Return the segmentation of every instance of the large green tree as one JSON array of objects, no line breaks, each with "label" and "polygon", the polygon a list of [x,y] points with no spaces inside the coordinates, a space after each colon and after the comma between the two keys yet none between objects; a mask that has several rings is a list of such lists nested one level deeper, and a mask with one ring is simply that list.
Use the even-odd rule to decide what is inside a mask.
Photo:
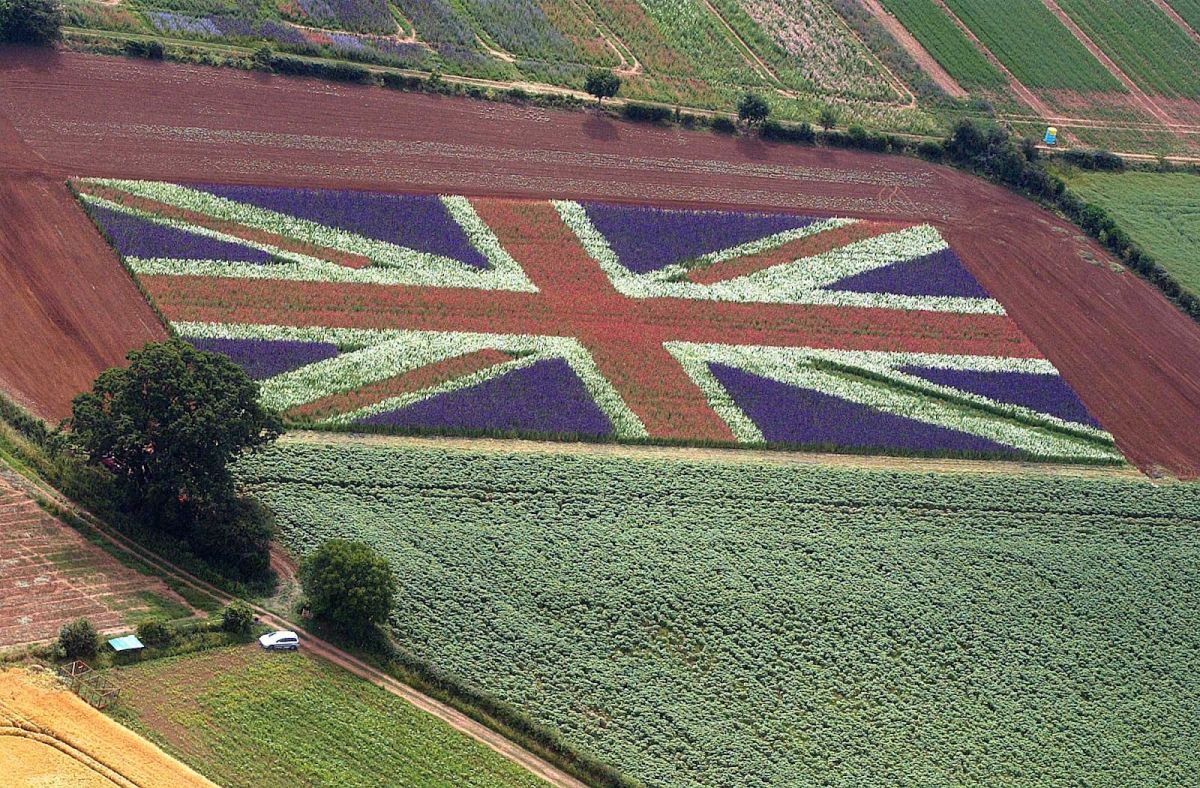
[{"label": "large green tree", "polygon": [[589,71],[585,78],[585,90],[591,95],[596,97],[599,105],[604,98],[611,98],[617,94],[621,85],[621,80],[612,70],[595,68]]},{"label": "large green tree", "polygon": [[334,539],[325,542],[304,560],[300,568],[299,577],[314,616],[349,634],[361,636],[387,620],[395,592],[395,582],[388,562],[362,542]]},{"label": "large green tree", "polygon": [[101,463],[112,471],[128,506],[154,518],[195,501],[223,502],[233,498],[233,481],[228,467],[239,455],[276,439],[281,429],[278,417],[259,403],[257,384],[225,356],[198,350],[182,340],[173,339],[162,343],[151,343],[127,355],[128,367],[107,369],[96,380],[92,390],[74,398],[70,428],[75,440],[94,462]]},{"label": "large green tree", "polygon": [[760,123],[766,120],[770,113],[770,106],[762,96],[747,92],[739,100],[737,107],[738,116],[741,121],[752,125]]},{"label": "large green tree", "polygon": [[58,0],[0,0],[0,41],[45,45],[55,42],[61,37],[61,27],[63,23],[63,12]]}]

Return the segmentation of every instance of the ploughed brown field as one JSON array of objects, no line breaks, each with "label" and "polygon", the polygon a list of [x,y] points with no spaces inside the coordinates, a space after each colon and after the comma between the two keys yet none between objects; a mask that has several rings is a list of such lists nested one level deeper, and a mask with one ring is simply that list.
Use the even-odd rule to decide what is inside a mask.
[{"label": "ploughed brown field", "polygon": [[931,222],[1079,394],[1131,461],[1148,471],[1158,465],[1181,477],[1200,477],[1200,328],[1148,285],[1120,267],[1075,228],[1020,197],[960,172],[909,158],[767,144],[757,140],[617,123],[594,113],[569,113],[223,70],[72,54],[0,49],[0,264],[5,306],[0,315],[0,385],[47,418],[67,415],[70,397],[130,348],[163,335],[148,306],[62,185],[69,175],[243,183],[674,203],[693,207],[754,208],[888,220]]}]

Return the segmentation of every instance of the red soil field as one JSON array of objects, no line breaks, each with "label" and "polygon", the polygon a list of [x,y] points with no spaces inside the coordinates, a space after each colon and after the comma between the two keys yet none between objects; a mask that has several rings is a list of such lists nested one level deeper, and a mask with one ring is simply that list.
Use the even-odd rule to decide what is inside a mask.
[{"label": "red soil field", "polygon": [[[767,144],[763,141],[617,123],[594,113],[569,113],[223,70],[72,54],[0,49],[0,106],[23,143],[44,159],[37,170],[48,177],[103,176],[183,181],[362,188],[687,204],[693,207],[756,208],[896,221],[927,221],[937,226],[982,284],[1002,302],[1019,327],[1061,371],[1131,460],[1147,471],[1158,465],[1186,478],[1200,475],[1200,442],[1193,433],[1200,420],[1200,328],[1135,275],[1119,268],[1077,229],[1014,194],[952,169],[908,158]],[[83,275],[55,278],[54,298],[124,278],[111,252],[88,251],[91,264]],[[62,333],[26,333],[19,347],[34,360],[57,347]],[[33,362],[2,356],[0,379],[10,381]],[[45,411],[55,398],[44,389],[39,394]],[[113,322],[99,311],[97,330]]]},{"label": "red soil field", "polygon": [[35,501],[1,476],[0,480],[0,647],[55,638],[62,624],[86,616],[100,630],[127,629],[131,618],[149,610],[147,595],[153,595],[186,608],[187,602],[158,579],[144,575],[125,565],[40,508]]}]

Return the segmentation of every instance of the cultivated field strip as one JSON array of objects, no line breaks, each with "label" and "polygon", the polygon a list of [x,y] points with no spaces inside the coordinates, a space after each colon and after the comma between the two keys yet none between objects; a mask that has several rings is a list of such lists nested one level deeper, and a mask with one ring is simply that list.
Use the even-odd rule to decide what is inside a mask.
[{"label": "cultivated field strip", "polygon": [[1188,700],[1197,692],[1195,562],[1200,546],[1200,489],[1117,476],[1007,475],[878,467],[870,469],[711,461],[699,456],[539,452],[372,439],[324,444],[286,442],[241,464],[239,474],[280,516],[281,540],[300,557],[333,537],[367,540],[405,577],[391,624],[402,644],[461,681],[516,704],[563,736],[651,785],[839,783],[895,785],[918,773],[943,782],[987,782],[990,775],[1019,773],[1032,782],[1063,782],[1084,771],[1117,782],[1177,783],[1198,766],[1188,743],[1198,731]]},{"label": "cultivated field strip", "polygon": [[39,507],[35,501],[0,477],[0,647],[54,638],[62,624],[81,617],[87,617],[101,631],[130,626],[130,622],[166,604],[186,610],[186,602],[159,579],[148,577],[126,566]]}]

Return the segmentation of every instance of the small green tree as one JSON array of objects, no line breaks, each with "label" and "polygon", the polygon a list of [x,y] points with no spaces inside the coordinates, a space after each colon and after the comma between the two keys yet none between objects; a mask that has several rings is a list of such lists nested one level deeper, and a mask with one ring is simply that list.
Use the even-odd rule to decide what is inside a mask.
[{"label": "small green tree", "polygon": [[826,106],[821,111],[818,117],[818,123],[826,132],[830,131],[838,122],[838,113],[831,107]]},{"label": "small green tree", "polygon": [[96,629],[88,619],[81,618],[62,626],[59,636],[58,643],[59,651],[68,659],[92,658],[96,655],[100,643]]},{"label": "small green tree", "polygon": [[59,40],[64,19],[63,12],[58,0],[0,0],[0,41],[39,45],[49,45]]},{"label": "small green tree", "polygon": [[335,539],[327,541],[302,562],[299,577],[314,616],[349,634],[361,636],[387,620],[395,592],[395,582],[387,561],[362,542]]},{"label": "small green tree", "polygon": [[172,640],[172,632],[164,622],[160,620],[151,620],[143,622],[137,626],[136,632],[138,639],[146,645],[157,646],[167,645]]},{"label": "small green tree", "polygon": [[585,78],[585,90],[591,95],[596,97],[598,105],[602,103],[603,99],[614,97],[619,91],[621,84],[620,78],[613,72],[607,69],[590,69]]},{"label": "small green tree", "polygon": [[254,612],[246,603],[240,600],[235,600],[223,609],[221,618],[223,630],[230,633],[245,634],[249,632],[254,621]]},{"label": "small green tree", "polygon": [[752,125],[759,124],[766,120],[770,113],[770,106],[763,97],[753,93],[745,93],[739,100],[737,108],[738,117],[742,122]]}]

